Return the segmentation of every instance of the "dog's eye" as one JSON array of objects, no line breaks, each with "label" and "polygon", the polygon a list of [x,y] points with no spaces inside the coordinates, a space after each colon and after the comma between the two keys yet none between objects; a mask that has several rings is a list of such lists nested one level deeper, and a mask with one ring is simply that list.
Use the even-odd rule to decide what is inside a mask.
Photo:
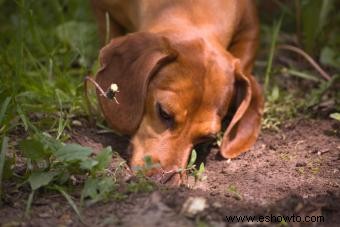
[{"label": "dog's eye", "polygon": [[163,108],[158,102],[157,105],[157,111],[161,120],[165,122],[168,127],[171,127],[173,123],[173,119],[174,119],[172,115],[165,110]]}]

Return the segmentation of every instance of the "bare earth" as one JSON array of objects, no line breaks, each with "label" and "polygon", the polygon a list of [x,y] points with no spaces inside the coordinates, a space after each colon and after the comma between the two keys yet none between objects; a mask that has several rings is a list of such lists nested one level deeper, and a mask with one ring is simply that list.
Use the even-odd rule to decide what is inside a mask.
[{"label": "bare earth", "polygon": [[[7,182],[8,188],[8,198],[4,206],[0,208],[0,226],[156,226],[278,226],[279,223],[256,222],[228,223],[225,216],[238,215],[269,215],[293,215],[302,217],[323,215],[325,223],[314,223],[314,226],[340,226],[340,124],[330,120],[307,120],[297,119],[286,123],[280,132],[263,131],[258,141],[251,151],[230,162],[219,158],[217,148],[212,147],[209,152],[201,153],[200,160],[204,161],[206,165],[203,180],[196,183],[191,179],[186,187],[174,188],[161,187],[150,193],[140,193],[130,194],[128,198],[122,201],[114,201],[102,202],[83,209],[84,223],[80,222],[73,210],[61,195],[50,192],[42,193],[34,200],[31,218],[23,218],[24,211],[29,189],[22,189],[14,190],[11,186],[11,182]],[[104,146],[111,145],[116,150],[123,150],[127,143],[126,139],[109,134],[98,135],[95,129],[82,127],[75,128],[72,134],[72,140],[98,150]],[[206,203],[206,207],[193,216],[183,206],[187,200],[197,200],[200,196]],[[284,226],[312,226],[312,223],[287,222],[280,225]],[[115,163],[121,162],[116,158]]]}]

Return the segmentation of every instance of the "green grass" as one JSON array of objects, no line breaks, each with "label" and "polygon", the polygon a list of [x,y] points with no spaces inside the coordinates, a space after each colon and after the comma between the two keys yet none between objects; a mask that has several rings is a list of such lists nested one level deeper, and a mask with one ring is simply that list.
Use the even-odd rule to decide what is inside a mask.
[{"label": "green grass", "polygon": [[[83,98],[83,79],[92,67],[97,54],[96,29],[87,2],[79,0],[70,2],[60,1],[54,1],[48,4],[40,1],[27,0],[13,1],[6,0],[1,3],[1,8],[6,9],[0,19],[2,25],[1,30],[0,47],[3,51],[0,60],[2,81],[6,81],[0,86],[0,102],[5,104],[0,113],[0,120],[2,124],[1,131],[2,135],[22,125],[28,133],[28,121],[42,130],[46,130],[54,134],[57,138],[61,138],[65,128],[69,127],[70,119],[73,115],[84,115],[85,105]],[[31,118],[38,119],[38,122]]]},{"label": "green grass", "polygon": [[[285,122],[299,115],[307,117],[313,116],[323,103],[328,102],[327,111],[332,111],[330,117],[334,119],[334,117],[340,110],[340,94],[338,86],[340,80],[338,71],[340,63],[340,40],[338,35],[333,35],[339,28],[334,25],[340,21],[340,17],[334,13],[335,1],[331,0],[320,2],[309,0],[297,1],[285,4],[275,1],[279,10],[276,14],[281,16],[267,19],[266,15],[262,15],[262,21],[268,21],[262,24],[261,44],[268,50],[262,52],[266,53],[262,59],[262,63],[264,78],[264,89],[266,100],[262,127],[266,129],[273,129],[278,131]],[[330,75],[331,79],[327,80],[319,75],[320,71],[316,71],[305,58],[289,55],[285,52],[277,50],[276,45],[287,45],[296,46],[317,63]],[[294,87],[281,82],[288,79],[295,82]],[[285,62],[279,61],[284,58],[290,60]],[[291,16],[282,17],[283,14]],[[295,8],[298,4],[300,8]],[[306,83],[311,84],[306,87]]]}]

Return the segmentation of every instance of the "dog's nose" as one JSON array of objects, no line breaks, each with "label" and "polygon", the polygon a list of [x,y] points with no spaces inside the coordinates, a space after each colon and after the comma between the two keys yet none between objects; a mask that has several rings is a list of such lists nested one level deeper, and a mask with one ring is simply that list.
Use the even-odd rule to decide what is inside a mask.
[{"label": "dog's nose", "polygon": [[210,134],[209,134],[203,137],[206,141],[211,141],[216,140],[217,136],[216,134],[212,133]]},{"label": "dog's nose", "polygon": [[215,139],[216,141],[217,135],[213,133],[209,134],[208,134],[200,137],[197,141],[197,143],[202,143],[213,142]]}]

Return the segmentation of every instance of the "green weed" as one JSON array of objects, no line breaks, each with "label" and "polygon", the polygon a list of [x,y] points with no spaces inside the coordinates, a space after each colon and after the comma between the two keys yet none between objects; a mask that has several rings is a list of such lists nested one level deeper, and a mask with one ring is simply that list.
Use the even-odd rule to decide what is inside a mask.
[{"label": "green weed", "polygon": [[67,200],[80,218],[80,213],[72,199],[63,187],[70,188],[77,185],[84,184],[81,196],[81,205],[86,200],[91,204],[103,200],[109,199],[112,193],[116,190],[117,186],[112,176],[108,175],[106,170],[110,164],[112,159],[112,153],[111,148],[105,148],[97,156],[92,156],[92,152],[89,148],[81,146],[77,144],[65,144],[45,134],[38,134],[20,142],[19,146],[27,160],[30,164],[26,175],[27,181],[30,185],[32,192],[29,197],[28,206],[28,210],[33,199],[33,195],[39,190],[43,188],[52,190],[56,190],[62,194]]},{"label": "green weed", "polygon": [[242,196],[235,185],[229,185],[227,189],[228,194],[229,193],[238,200],[242,200]]},{"label": "green weed", "polygon": [[264,118],[262,122],[262,128],[266,129],[279,130],[280,126],[286,121],[291,119],[296,116],[299,110],[303,104],[302,100],[299,100],[294,97],[294,94],[287,93],[282,90],[281,91],[277,85],[272,90],[270,94],[267,94],[267,99],[265,104],[264,113]]},{"label": "green weed", "polygon": [[190,175],[194,176],[195,180],[195,181],[203,179],[202,178],[202,176],[205,170],[204,162],[200,163],[198,170],[195,163],[197,158],[197,153],[195,149],[193,149],[191,154],[189,162],[187,166],[186,170]]}]

